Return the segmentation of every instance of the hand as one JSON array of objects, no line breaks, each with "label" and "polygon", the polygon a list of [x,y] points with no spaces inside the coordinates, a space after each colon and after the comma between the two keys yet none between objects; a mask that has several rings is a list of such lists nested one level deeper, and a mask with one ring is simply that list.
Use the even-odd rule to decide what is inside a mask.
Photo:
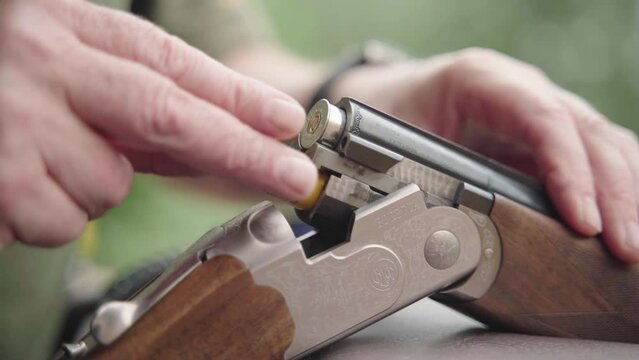
[{"label": "hand", "polygon": [[545,183],[550,196],[567,223],[580,233],[591,236],[603,231],[603,236],[611,251],[626,262],[639,262],[639,145],[635,134],[610,122],[582,99],[555,85],[537,68],[492,51],[481,49],[470,49],[433,58],[382,67],[362,67],[351,71],[335,85],[334,94],[353,96],[398,117],[412,122],[541,179]]},{"label": "hand", "polygon": [[128,193],[134,170],[167,175],[214,173],[230,177],[288,199],[300,199],[312,190],[316,176],[315,166],[303,155],[276,141],[293,136],[304,123],[304,111],[293,99],[274,89],[231,71],[205,55],[147,22],[128,14],[99,7],[83,1],[5,0],[0,3],[0,245],[6,245],[16,239],[32,244],[49,246],[65,243],[80,234],[86,222],[121,202]]}]

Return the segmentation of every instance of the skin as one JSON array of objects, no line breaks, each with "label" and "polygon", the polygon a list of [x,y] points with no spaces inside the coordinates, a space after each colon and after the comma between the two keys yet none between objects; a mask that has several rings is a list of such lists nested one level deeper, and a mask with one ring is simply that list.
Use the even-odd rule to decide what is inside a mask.
[{"label": "skin", "polygon": [[[238,47],[220,59],[229,67],[279,88],[281,92],[234,72],[146,22],[129,15],[70,0],[51,5],[41,0],[5,1],[0,3],[0,190],[0,241],[6,244],[17,239],[35,245],[56,245],[68,241],[80,232],[87,219],[94,218],[120,202],[128,192],[133,170],[168,175],[215,174],[232,178],[287,199],[301,198],[312,189],[317,174],[307,159],[273,140],[292,136],[303,124],[303,111],[285,92],[304,103],[327,74],[324,66],[294,56],[270,44]],[[583,100],[552,83],[538,68],[486,49],[469,49],[432,58],[384,66],[359,67],[348,72],[332,88],[333,97],[351,96],[499,160],[541,179],[566,222],[581,234],[591,236],[601,232],[610,250],[625,262],[639,262],[639,146],[635,134],[611,123]]]},{"label": "skin", "polygon": [[312,190],[317,171],[309,159],[277,141],[294,136],[303,124],[305,115],[301,106],[291,97],[269,86],[230,70],[218,62],[147,22],[127,14],[102,8],[83,1],[7,0],[0,3],[0,244],[6,245],[18,239],[29,244],[44,246],[60,245],[78,236],[89,219],[95,218],[122,201],[130,189],[134,170],[165,175],[186,175],[212,173],[233,178],[286,199],[300,199]]}]

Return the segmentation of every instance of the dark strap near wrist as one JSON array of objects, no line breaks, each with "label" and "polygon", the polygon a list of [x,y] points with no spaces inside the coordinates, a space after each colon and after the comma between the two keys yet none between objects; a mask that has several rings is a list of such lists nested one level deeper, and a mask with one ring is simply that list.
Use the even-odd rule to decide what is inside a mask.
[{"label": "dark strap near wrist", "polygon": [[370,40],[354,49],[349,49],[335,68],[325,81],[321,84],[307,105],[307,110],[311,108],[316,102],[322,99],[329,99],[330,90],[336,81],[340,78],[348,71],[356,67],[364,65],[376,65],[387,64],[408,59],[411,57],[404,52],[392,46],[380,41],[374,40]]},{"label": "dark strap near wrist", "polygon": [[132,0],[131,2],[130,9],[131,13],[145,18],[149,18],[152,9],[155,4],[155,0]]},{"label": "dark strap near wrist", "polygon": [[345,73],[349,70],[356,67],[366,64],[368,60],[361,53],[360,56],[351,56],[344,60],[339,63],[338,65],[329,76],[319,87],[307,105],[307,111],[317,102],[322,99],[328,99],[330,91],[335,82]]}]

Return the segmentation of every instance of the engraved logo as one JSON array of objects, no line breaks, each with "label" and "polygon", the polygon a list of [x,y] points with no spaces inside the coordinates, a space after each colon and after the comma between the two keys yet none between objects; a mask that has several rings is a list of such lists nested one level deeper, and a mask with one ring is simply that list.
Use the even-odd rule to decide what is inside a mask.
[{"label": "engraved logo", "polygon": [[387,291],[391,289],[396,282],[398,277],[398,270],[397,266],[394,262],[390,260],[385,258],[381,258],[374,261],[370,268],[369,278],[371,286],[377,290],[382,291]]},{"label": "engraved logo", "polygon": [[383,213],[377,217],[377,223],[378,229],[383,229],[388,226],[397,221],[405,218],[417,211],[417,205],[413,202],[403,204],[399,207],[389,210]]},{"label": "engraved logo", "polygon": [[320,111],[315,111],[310,118],[307,124],[307,132],[310,134],[314,134],[317,129],[319,128],[321,121],[321,115]]},{"label": "engraved logo", "polygon": [[357,109],[355,113],[353,124],[350,131],[353,135],[359,135],[360,133],[360,123],[363,117],[362,116],[359,109]]}]

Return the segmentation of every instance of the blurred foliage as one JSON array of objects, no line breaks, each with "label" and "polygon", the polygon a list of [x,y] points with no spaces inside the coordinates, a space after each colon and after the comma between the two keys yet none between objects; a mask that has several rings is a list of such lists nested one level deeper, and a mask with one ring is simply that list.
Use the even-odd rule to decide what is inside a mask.
[{"label": "blurred foliage", "polygon": [[341,48],[373,38],[386,41],[416,56],[427,56],[474,46],[492,48],[535,65],[545,71],[555,82],[580,95],[613,120],[639,132],[639,5],[639,0],[618,0],[614,1],[586,0],[536,1],[528,0],[418,0],[370,0],[366,1],[342,0],[304,1],[266,0],[265,4],[280,38],[284,44],[303,55],[314,58],[325,58],[339,53]]}]

